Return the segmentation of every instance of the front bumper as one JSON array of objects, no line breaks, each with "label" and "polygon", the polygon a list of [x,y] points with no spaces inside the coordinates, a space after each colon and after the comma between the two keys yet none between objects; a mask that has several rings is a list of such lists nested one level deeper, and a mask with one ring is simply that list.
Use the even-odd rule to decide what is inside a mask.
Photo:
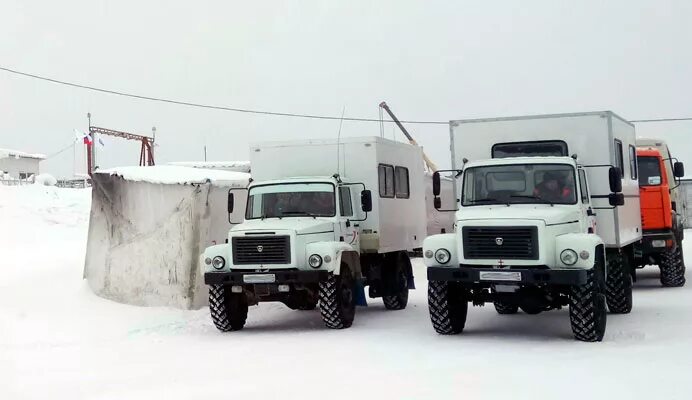
[{"label": "front bumper", "polygon": [[[324,270],[317,270],[313,271],[305,270],[281,270],[273,271],[269,270],[264,272],[247,271],[237,272],[204,272],[204,281],[206,285],[217,284],[239,285],[260,283],[265,284],[274,284],[316,283],[327,279],[328,275],[328,271]],[[273,280],[270,279],[273,274]]]},{"label": "front bumper", "polygon": [[[542,284],[565,285],[584,285],[587,281],[587,270],[578,269],[570,270],[557,270],[545,268],[509,269],[478,268],[460,265],[458,268],[452,267],[428,267],[427,274],[429,281],[449,281],[466,283],[493,284]],[[519,275],[512,274],[520,279],[498,279],[497,272],[506,272],[519,273]],[[481,275],[489,275],[482,278]]]},{"label": "front bumper", "polygon": [[660,253],[670,247],[668,245],[661,247],[653,247],[653,241],[657,241],[664,240],[667,244],[672,242],[672,247],[675,248],[677,241],[676,243],[675,237],[672,231],[650,232],[644,231],[642,235],[642,239],[637,243],[636,249],[643,255],[658,253]]}]

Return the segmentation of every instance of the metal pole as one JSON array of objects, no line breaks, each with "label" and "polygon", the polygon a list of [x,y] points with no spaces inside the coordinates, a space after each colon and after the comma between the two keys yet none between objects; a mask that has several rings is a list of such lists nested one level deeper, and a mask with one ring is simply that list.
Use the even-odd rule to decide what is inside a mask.
[{"label": "metal pole", "polygon": [[204,146],[204,160],[206,163],[207,159],[207,148],[205,144]]},{"label": "metal pole", "polygon": [[151,147],[152,159],[155,153],[155,149],[156,143],[155,145],[156,132],[156,128],[154,125],[152,128],[152,136]]},{"label": "metal pole", "polygon": [[91,173],[98,168],[97,161],[97,146],[95,146],[96,138],[96,132],[92,133],[91,130],[92,125],[91,124],[91,116],[90,112],[87,114],[89,126],[88,133],[91,138],[91,144],[87,146],[91,147],[91,165],[92,171],[88,172]]}]

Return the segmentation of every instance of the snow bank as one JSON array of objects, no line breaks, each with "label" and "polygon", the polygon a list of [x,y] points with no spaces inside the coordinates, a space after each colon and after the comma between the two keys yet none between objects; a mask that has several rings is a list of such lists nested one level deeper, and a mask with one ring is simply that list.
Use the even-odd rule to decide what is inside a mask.
[{"label": "snow bank", "polygon": [[250,174],[240,172],[206,169],[167,165],[141,167],[139,166],[132,166],[120,167],[109,169],[98,170],[96,174],[103,174],[119,176],[128,181],[141,182],[146,182],[160,184],[202,184],[209,183],[233,187],[246,187]]},{"label": "snow bank", "polygon": [[222,170],[239,172],[250,173],[250,161],[190,161],[188,162],[171,162],[167,164],[169,165],[184,166],[196,168],[201,168]]},{"label": "snow bank", "polygon": [[36,176],[32,176],[33,178],[33,182],[36,184],[46,186],[55,186],[57,183],[57,179],[53,176],[49,174],[43,173],[45,174],[40,174]]},{"label": "snow bank", "polygon": [[153,167],[126,167],[100,171],[93,176],[92,201],[84,273],[89,285],[96,294],[118,302],[143,306],[166,306],[184,309],[199,308],[207,304],[207,292],[198,265],[199,256],[206,247],[224,241],[231,226],[227,210],[228,190],[237,190],[238,201],[244,202],[246,191],[241,189],[247,185],[247,174],[235,172],[206,170],[175,166],[157,166]]}]

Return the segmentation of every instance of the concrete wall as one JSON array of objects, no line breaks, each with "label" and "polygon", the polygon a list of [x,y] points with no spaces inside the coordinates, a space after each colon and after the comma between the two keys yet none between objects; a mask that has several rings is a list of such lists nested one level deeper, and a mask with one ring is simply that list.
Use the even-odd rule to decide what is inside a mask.
[{"label": "concrete wall", "polygon": [[9,157],[0,158],[0,175],[4,172],[9,173],[10,176],[14,178],[19,178],[21,173],[30,173],[35,175],[39,175],[39,165],[40,159],[28,158],[21,157],[17,158],[11,156]]}]

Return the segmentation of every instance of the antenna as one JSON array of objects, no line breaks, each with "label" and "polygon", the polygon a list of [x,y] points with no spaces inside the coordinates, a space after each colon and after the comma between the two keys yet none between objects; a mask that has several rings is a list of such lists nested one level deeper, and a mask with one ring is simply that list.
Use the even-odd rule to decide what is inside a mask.
[{"label": "antenna", "polygon": [[345,104],[342,109],[342,113],[340,121],[338,133],[337,138],[337,174],[340,174],[340,139],[343,121],[344,116],[345,112]]}]

